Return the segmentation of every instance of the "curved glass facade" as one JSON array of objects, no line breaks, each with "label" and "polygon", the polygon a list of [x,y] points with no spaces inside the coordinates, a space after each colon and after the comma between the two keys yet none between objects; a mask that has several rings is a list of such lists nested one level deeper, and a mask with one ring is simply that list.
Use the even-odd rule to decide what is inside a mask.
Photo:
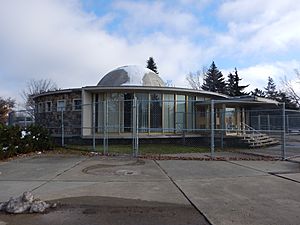
[{"label": "curved glass facade", "polygon": [[121,133],[132,132],[134,102],[136,100],[137,120],[138,133],[174,133],[181,132],[187,129],[190,130],[196,128],[196,123],[195,118],[196,110],[195,106],[196,96],[180,94],[144,92],[137,92],[125,93],[113,92],[111,93],[94,93],[92,98],[95,105],[95,117],[96,133],[104,132],[103,127],[107,127],[107,132],[112,133]]}]

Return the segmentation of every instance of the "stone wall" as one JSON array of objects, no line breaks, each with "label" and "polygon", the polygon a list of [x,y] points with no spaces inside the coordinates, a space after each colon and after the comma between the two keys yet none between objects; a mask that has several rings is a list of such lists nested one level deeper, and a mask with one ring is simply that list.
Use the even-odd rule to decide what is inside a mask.
[{"label": "stone wall", "polygon": [[[67,136],[76,136],[81,135],[81,110],[74,110],[73,99],[81,99],[81,90],[71,90],[67,92],[59,91],[39,96],[35,98],[36,109],[35,114],[35,123],[41,125],[49,129],[51,135],[56,136],[60,136],[62,132],[62,127],[61,129],[62,121],[62,117],[63,115],[64,135]],[[65,109],[61,112],[57,107],[57,101],[65,99]],[[52,102],[51,110],[46,112],[46,102]]]}]

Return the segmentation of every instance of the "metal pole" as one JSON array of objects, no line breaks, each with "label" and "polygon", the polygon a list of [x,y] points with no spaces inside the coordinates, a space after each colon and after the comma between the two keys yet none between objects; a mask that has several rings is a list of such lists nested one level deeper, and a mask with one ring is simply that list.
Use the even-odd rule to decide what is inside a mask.
[{"label": "metal pole", "polygon": [[289,132],[289,115],[286,115],[286,131]]},{"label": "metal pole", "polygon": [[95,134],[95,102],[93,102],[92,105],[92,132],[93,138],[92,136],[93,140],[93,151],[97,150],[96,149],[96,145]]},{"label": "metal pole", "polygon": [[224,138],[225,122],[225,111],[224,107],[222,107],[221,116],[221,148],[223,151],[224,147]]},{"label": "metal pole", "polygon": [[286,157],[286,120],[285,115],[286,117],[285,107],[285,103],[282,103],[282,124],[283,122],[282,129],[282,159],[283,161]]},{"label": "metal pole", "polygon": [[136,157],[137,157],[138,152],[137,133],[137,103],[136,96],[133,100],[132,113],[132,135],[133,141],[132,139],[133,143],[133,156]]},{"label": "metal pole", "polygon": [[63,108],[61,108],[61,127],[62,137],[61,144],[63,148],[65,146],[64,137],[64,118],[63,114],[64,116],[63,112]]},{"label": "metal pole", "polygon": [[108,133],[107,128],[108,123],[107,121],[108,113],[108,109],[107,100],[106,100],[103,102],[104,106],[104,110],[103,114],[104,118],[104,127],[103,132],[104,130],[103,141],[103,147],[104,155],[106,155],[108,151],[108,148],[107,131]]},{"label": "metal pole", "polygon": [[270,136],[270,115],[268,113],[267,117],[268,129],[268,130]]},{"label": "metal pole", "polygon": [[136,101],[136,156],[140,155],[139,154],[139,129],[138,131],[139,123],[139,114],[137,100]]},{"label": "metal pole", "polygon": [[213,142],[215,141],[214,138],[214,100],[211,100],[211,157],[214,158],[215,143]]},{"label": "metal pole", "polygon": [[27,111],[25,111],[24,116],[24,126],[27,127],[27,117],[26,119],[27,115]]}]

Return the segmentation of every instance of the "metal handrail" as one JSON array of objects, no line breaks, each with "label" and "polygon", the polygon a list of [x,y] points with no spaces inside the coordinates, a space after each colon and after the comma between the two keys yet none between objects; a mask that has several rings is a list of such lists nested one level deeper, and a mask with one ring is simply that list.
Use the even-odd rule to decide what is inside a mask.
[{"label": "metal handrail", "polygon": [[[246,127],[247,128],[248,128],[251,133],[250,134],[252,133],[252,135],[251,139],[255,141],[259,140],[258,139],[258,136],[260,135],[264,135],[263,134],[247,124],[243,122],[241,122],[241,125]],[[259,134],[259,135],[255,136],[254,134],[256,133],[257,134]],[[246,139],[246,136],[244,136],[244,139]]]},{"label": "metal handrail", "polygon": [[247,127],[251,132],[252,130],[254,135],[254,131],[255,132],[259,134],[263,134],[261,133],[252,127],[247,124],[243,122],[241,122],[242,126],[243,126]]}]

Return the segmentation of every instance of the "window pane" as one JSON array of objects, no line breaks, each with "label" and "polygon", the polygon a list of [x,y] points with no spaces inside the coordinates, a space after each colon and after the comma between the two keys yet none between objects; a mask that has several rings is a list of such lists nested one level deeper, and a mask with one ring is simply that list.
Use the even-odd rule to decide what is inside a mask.
[{"label": "window pane", "polygon": [[73,101],[74,103],[73,109],[76,110],[81,110],[81,106],[82,102],[81,99],[76,99]]},{"label": "window pane", "polygon": [[148,132],[148,114],[149,106],[148,108],[149,102],[149,94],[145,93],[137,93],[136,96],[137,100],[138,112],[138,117],[139,121],[138,122],[139,132]]},{"label": "window pane", "polygon": [[108,132],[118,132],[119,130],[119,124],[120,118],[119,111],[119,94],[117,93],[110,93],[112,94],[107,94],[107,103],[108,111],[107,116],[108,128]]},{"label": "window pane", "polygon": [[169,132],[174,132],[174,105],[175,107],[174,100],[174,95],[172,94],[165,94],[164,97],[164,131]]},{"label": "window pane", "polygon": [[188,110],[187,115],[187,127],[188,125],[187,129],[191,131],[192,130],[195,128],[195,106],[194,108],[195,104],[195,96],[188,96],[187,109]]},{"label": "window pane", "polygon": [[52,102],[51,101],[47,101],[45,105],[45,111],[47,112],[51,112],[52,110]]},{"label": "window pane", "polygon": [[176,102],[177,106],[176,115],[176,130],[178,131],[182,131],[180,130],[185,129],[185,95],[177,95],[177,99]]},{"label": "window pane", "polygon": [[61,100],[57,101],[57,111],[64,111],[65,109],[65,100]]},{"label": "window pane", "polygon": [[162,125],[162,95],[160,94],[151,94],[150,111],[150,125],[151,131],[157,132],[155,131],[161,131]]}]

